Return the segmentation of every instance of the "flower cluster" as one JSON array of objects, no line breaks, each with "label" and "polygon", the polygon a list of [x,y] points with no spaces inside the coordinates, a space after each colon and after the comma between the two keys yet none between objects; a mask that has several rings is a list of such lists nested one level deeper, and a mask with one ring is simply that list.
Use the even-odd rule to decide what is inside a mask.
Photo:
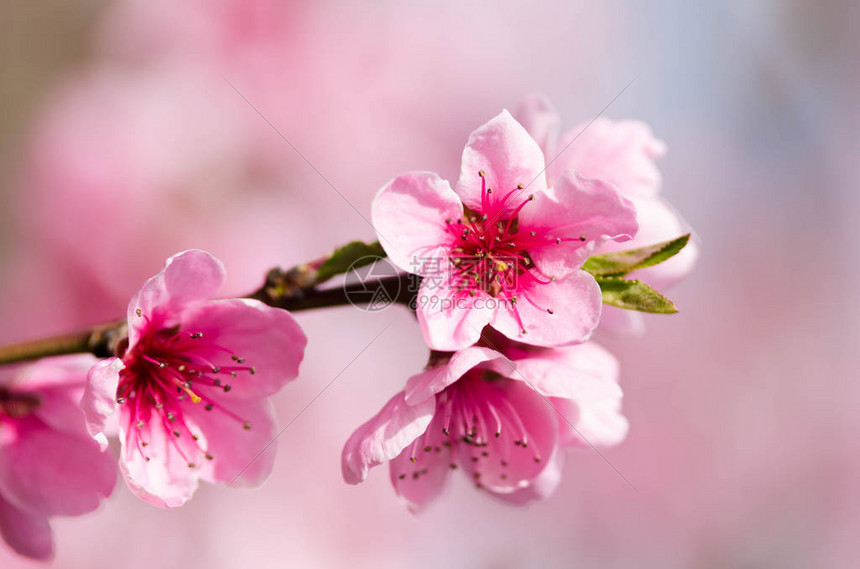
[{"label": "flower cluster", "polygon": [[[463,470],[474,485],[507,502],[521,503],[547,496],[558,485],[565,446],[610,446],[624,439],[628,424],[620,412],[621,391],[618,384],[618,364],[612,355],[589,339],[602,317],[601,289],[594,277],[581,266],[592,255],[681,235],[683,224],[657,196],[661,179],[653,161],[664,149],[643,123],[602,121],[570,152],[565,152],[587,127],[556,137],[558,118],[545,98],[533,97],[526,100],[516,119],[506,110],[472,133],[463,152],[460,176],[454,187],[434,173],[418,172],[397,177],[381,189],[373,202],[373,222],[388,257],[398,268],[421,276],[419,297],[442,300],[416,303],[416,313],[426,342],[434,352],[425,370],[409,379],[404,390],[393,397],[378,414],[354,432],[342,452],[344,480],[353,484],[363,481],[371,467],[388,461],[393,487],[410,509],[419,510],[440,492],[451,470]],[[690,249],[667,270],[661,266],[648,269],[663,285],[689,271],[697,253]]]},{"label": "flower cluster", "polygon": [[[372,217],[383,251],[397,269],[421,279],[406,303],[414,309],[430,354],[428,364],[348,439],[342,453],[342,475],[350,485],[364,481],[372,467],[388,462],[394,491],[412,511],[420,510],[440,494],[453,471],[463,471],[472,485],[507,503],[522,504],[548,496],[558,486],[567,448],[613,446],[626,437],[617,359],[590,339],[601,322],[604,302],[647,311],[668,300],[640,281],[620,278],[630,273],[666,287],[689,271],[696,258],[695,246],[682,250],[687,238],[655,244],[684,232],[684,224],[658,196],[660,177],[653,162],[664,150],[642,123],[599,121],[581,131],[556,136],[558,120],[547,100],[532,96],[514,117],[505,110],[469,135],[455,186],[431,172],[416,172],[397,177],[381,189],[372,203]],[[317,287],[332,276],[348,272],[349,256],[379,247],[355,242],[332,255],[287,271],[270,271],[263,289],[244,298],[216,299],[227,278],[223,264],[206,251],[190,250],[175,255],[130,298],[125,321],[107,327],[101,350],[88,343],[81,351],[113,355],[98,361],[88,354],[41,360],[0,384],[0,534],[19,554],[42,559],[52,556],[51,515],[79,515],[95,509],[115,486],[116,470],[109,439],[118,438],[119,469],[132,493],[157,507],[174,508],[190,500],[200,481],[255,486],[272,471],[277,430],[271,397],[298,376],[307,340],[299,324],[285,308],[307,300],[305,308],[349,302],[349,292]],[[636,321],[610,317],[609,328],[638,328]],[[606,292],[620,288],[630,293],[619,300]]]}]

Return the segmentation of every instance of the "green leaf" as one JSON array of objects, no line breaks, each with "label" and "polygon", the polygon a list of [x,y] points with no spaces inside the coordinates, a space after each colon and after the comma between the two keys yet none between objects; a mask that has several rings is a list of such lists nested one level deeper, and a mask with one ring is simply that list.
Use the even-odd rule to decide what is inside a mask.
[{"label": "green leaf", "polygon": [[638,280],[626,280],[619,278],[607,278],[597,277],[597,281],[601,288],[603,303],[622,308],[643,312],[669,314],[678,312],[677,305],[643,282]]},{"label": "green leaf", "polygon": [[680,252],[688,243],[691,234],[687,234],[676,239],[640,248],[590,257],[583,265],[583,269],[595,276],[615,277],[622,276],[633,271],[662,263]]},{"label": "green leaf", "polygon": [[387,256],[378,241],[367,243],[360,241],[353,241],[335,250],[317,269],[316,280],[317,285],[337,275],[345,273],[352,267],[356,268],[369,265]]}]

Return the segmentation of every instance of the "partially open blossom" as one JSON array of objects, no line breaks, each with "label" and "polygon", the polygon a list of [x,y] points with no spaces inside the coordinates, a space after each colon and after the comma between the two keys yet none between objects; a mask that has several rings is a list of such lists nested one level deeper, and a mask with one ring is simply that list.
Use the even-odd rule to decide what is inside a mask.
[{"label": "partially open blossom", "polygon": [[[539,144],[549,163],[546,173],[547,183],[551,185],[571,171],[611,184],[635,206],[639,230],[632,240],[622,245],[609,241],[605,242],[596,253],[604,253],[649,245],[673,239],[690,232],[689,227],[672,206],[659,196],[663,177],[654,162],[665,153],[665,144],[656,138],[645,123],[630,120],[614,121],[602,117],[576,126],[559,135],[560,117],[550,102],[542,95],[531,95],[523,100],[514,115]],[[698,246],[694,239],[678,254],[666,262],[631,273],[627,278],[640,278],[655,288],[663,289],[679,281],[691,271],[698,257]],[[634,331],[641,329],[643,316],[637,312],[606,306],[601,324],[617,331]]]},{"label": "partially open blossom", "polygon": [[344,479],[355,485],[365,479],[371,467],[390,461],[390,477],[396,493],[413,510],[419,510],[440,493],[452,470],[463,470],[474,486],[508,502],[519,504],[548,496],[559,483],[564,446],[611,445],[625,438],[628,423],[620,414],[621,391],[617,383],[618,367],[615,358],[593,342],[562,348],[537,348],[499,341],[499,346],[505,345],[506,356],[487,347],[476,346],[437,357],[425,371],[410,378],[405,389],[393,397],[374,418],[358,428],[346,444],[341,458]]},{"label": "partially open blossom", "polygon": [[249,299],[210,300],[224,282],[225,274],[221,263],[206,252],[192,250],[171,257],[162,271],[147,281],[128,305],[128,346],[120,349],[118,357],[104,360],[92,368],[82,403],[92,435],[105,444],[109,419],[117,408],[121,449],[120,465],[129,485],[138,496],[155,505],[173,507],[183,504],[194,493],[199,479],[215,482],[232,482],[252,485],[263,481],[273,465],[273,452],[256,457],[275,437],[275,424],[270,396],[297,376],[306,343],[305,335],[289,313]]},{"label": "partially open blossom", "polygon": [[111,456],[103,452],[87,432],[84,416],[79,406],[87,371],[95,361],[91,356],[82,355],[44,359],[25,368],[9,381],[0,382],[0,535],[19,554],[38,559],[49,559],[53,553],[52,533],[49,521],[50,516],[76,516],[95,510],[103,499],[112,493],[116,479],[116,466]]},{"label": "partially open blossom", "polygon": [[487,324],[510,338],[540,346],[556,346],[586,340],[598,322],[602,297],[594,279],[579,268],[593,250],[607,240],[628,241],[637,231],[634,208],[611,185],[572,174],[561,176],[551,188],[547,188],[544,155],[537,143],[506,110],[472,133],[463,153],[460,177],[454,189],[435,173],[419,172],[399,176],[379,191],[372,205],[373,222],[383,246],[394,265],[423,277],[416,310],[426,340],[433,349],[451,351],[474,344]]}]

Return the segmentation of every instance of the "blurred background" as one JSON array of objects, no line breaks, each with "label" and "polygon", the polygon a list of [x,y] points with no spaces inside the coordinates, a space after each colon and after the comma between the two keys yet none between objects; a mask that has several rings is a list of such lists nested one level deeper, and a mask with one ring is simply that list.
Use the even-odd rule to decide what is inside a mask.
[{"label": "blurred background", "polygon": [[[298,316],[311,339],[302,376],[275,398],[281,422],[287,424],[339,373],[343,375],[283,433],[272,478],[255,491],[204,486],[185,508],[164,512],[136,500],[122,484],[99,512],[79,518],[54,520],[58,568],[251,567],[654,568],[847,567],[857,563],[860,526],[860,381],[857,364],[860,271],[851,229],[860,211],[860,139],[859,4],[846,1],[677,2],[480,2],[467,5],[388,2],[287,3],[274,0],[82,0],[22,2],[2,0],[0,15],[0,341],[9,342],[79,327],[120,315],[133,291],[176,250],[205,247],[226,262],[234,294],[256,287],[268,267],[308,261],[353,238],[374,238],[366,221],[374,192],[396,174],[421,168],[455,180],[467,133],[530,92],[543,92],[555,103],[568,127],[591,119],[635,79],[603,116],[646,120],[670,150],[661,161],[665,195],[697,230],[703,254],[693,275],[669,293],[682,313],[648,318],[644,337],[600,339],[621,359],[624,409],[632,428],[626,442],[604,454],[636,488],[632,488],[593,451],[570,452],[561,488],[549,501],[520,510],[495,502],[457,477],[444,498],[416,517],[399,505],[382,467],[356,488],[342,483],[339,458],[343,442],[425,363],[426,349],[411,315],[397,307],[369,315],[345,307]],[[37,567],[0,547],[0,567]],[[350,363],[387,324],[389,328],[359,358]]]}]

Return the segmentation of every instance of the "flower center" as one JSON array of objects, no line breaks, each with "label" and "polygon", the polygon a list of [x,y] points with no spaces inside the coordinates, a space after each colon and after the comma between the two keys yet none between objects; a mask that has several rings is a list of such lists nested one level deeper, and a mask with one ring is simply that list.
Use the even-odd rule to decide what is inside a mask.
[{"label": "flower center", "polygon": [[[232,390],[231,381],[243,374],[254,375],[255,367],[246,364],[244,359],[223,346],[207,341],[202,332],[181,331],[177,328],[162,329],[152,334],[142,336],[136,345],[123,356],[125,368],[121,370],[116,402],[129,407],[136,435],[129,434],[148,462],[146,449],[148,442],[143,437],[144,427],[162,428],[173,435],[170,439],[174,447],[193,469],[197,465],[193,455],[202,453],[207,460],[213,459],[198,433],[192,433],[183,414],[188,405],[202,405],[205,411],[223,413],[247,430],[251,428],[251,424],[219,403],[219,396]],[[230,364],[215,363],[228,360]]]},{"label": "flower center", "polygon": [[[450,285],[459,293],[474,296],[481,290],[493,297],[501,297],[508,302],[524,334],[525,332],[516,305],[518,300],[516,292],[524,285],[551,283],[555,278],[545,274],[536,267],[529,251],[535,248],[571,241],[585,242],[586,237],[570,238],[550,236],[545,230],[528,229],[521,226],[519,216],[520,211],[535,199],[532,193],[511,209],[507,206],[509,201],[515,202],[524,191],[524,186],[519,184],[500,199],[495,198],[492,188],[487,187],[485,172],[479,171],[482,188],[481,213],[464,207],[464,219],[446,220],[446,229],[456,240],[448,255],[454,268],[451,276]],[[540,307],[552,314],[552,307]]]},{"label": "flower center", "polygon": [[499,479],[490,481],[503,484],[508,480],[508,465],[526,459],[539,464],[543,459],[537,446],[532,444],[532,436],[504,389],[503,382],[512,381],[492,372],[473,370],[436,396],[436,408],[433,419],[422,437],[415,441],[407,451],[411,463],[417,463],[418,468],[412,472],[399,474],[399,478],[403,479],[410,475],[416,480],[429,473],[428,463],[423,459],[422,454],[439,453],[446,449],[451,453],[450,469],[456,469],[464,461],[476,484],[480,489],[485,472]]}]

